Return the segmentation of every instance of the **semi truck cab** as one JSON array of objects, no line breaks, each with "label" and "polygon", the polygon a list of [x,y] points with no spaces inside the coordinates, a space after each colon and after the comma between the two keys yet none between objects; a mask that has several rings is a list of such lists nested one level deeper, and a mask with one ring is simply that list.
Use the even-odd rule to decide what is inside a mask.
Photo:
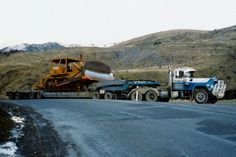
[{"label": "semi truck cab", "polygon": [[223,80],[219,80],[215,77],[207,78],[194,78],[194,74],[196,71],[195,69],[188,67],[181,67],[183,68],[178,68],[176,69],[172,72],[170,68],[169,73],[169,83],[171,95],[172,98],[188,98],[192,100],[194,99],[196,102],[201,103],[214,103],[219,99],[223,98],[225,92],[226,86],[226,85]]}]

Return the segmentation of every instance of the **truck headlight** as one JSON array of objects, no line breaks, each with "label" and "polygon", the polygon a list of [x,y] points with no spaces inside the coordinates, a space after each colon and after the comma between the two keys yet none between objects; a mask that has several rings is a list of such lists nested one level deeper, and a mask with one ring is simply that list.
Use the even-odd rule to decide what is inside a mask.
[{"label": "truck headlight", "polygon": [[211,85],[210,88],[213,89],[214,87],[214,85]]},{"label": "truck headlight", "polygon": [[209,84],[206,85],[207,89],[208,87],[208,90],[212,91],[210,90],[213,90],[214,86],[215,85]]}]

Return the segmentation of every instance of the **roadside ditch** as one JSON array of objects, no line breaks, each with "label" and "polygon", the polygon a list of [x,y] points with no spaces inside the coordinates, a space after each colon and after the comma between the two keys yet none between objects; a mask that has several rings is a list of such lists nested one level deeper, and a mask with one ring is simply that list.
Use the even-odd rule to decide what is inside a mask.
[{"label": "roadside ditch", "polygon": [[62,141],[59,137],[57,133],[49,122],[42,117],[41,115],[35,112],[31,108],[19,106],[18,105],[2,101],[0,101],[0,156],[8,157],[13,156],[18,156],[22,157],[26,156],[43,157],[50,157],[52,156],[63,157],[67,155],[66,147],[68,145]]}]

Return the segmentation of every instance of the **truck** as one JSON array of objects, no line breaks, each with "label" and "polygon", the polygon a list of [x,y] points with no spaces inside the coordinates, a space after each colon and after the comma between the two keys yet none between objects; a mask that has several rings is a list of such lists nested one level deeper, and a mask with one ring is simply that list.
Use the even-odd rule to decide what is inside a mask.
[{"label": "truck", "polygon": [[171,99],[186,99],[192,101],[194,100],[198,103],[216,103],[218,99],[223,98],[226,89],[226,85],[223,80],[219,80],[215,77],[207,78],[194,78],[195,69],[188,67],[177,68],[173,70],[169,67],[168,78],[168,86],[163,86],[159,81],[143,80],[116,80],[110,67],[104,63],[97,61],[84,61],[82,54],[79,59],[69,58],[60,58],[51,60],[49,74],[33,85],[32,90],[26,91],[9,91],[5,94],[11,99],[57,98],[60,97],[69,98],[73,97],[78,98],[110,99],[126,99],[138,101],[139,100],[150,101],[157,102],[155,101],[167,102]]},{"label": "truck", "polygon": [[170,67],[169,72],[169,80],[170,94],[171,98],[180,98],[193,100],[193,99],[198,103],[216,103],[218,99],[222,99],[224,96],[226,88],[226,84],[225,84],[224,80],[220,80],[215,77],[207,78],[194,78],[194,74],[196,71],[195,69],[188,67],[184,67],[182,68],[178,68],[173,71],[172,71]]},{"label": "truck", "polygon": [[173,71],[169,66],[168,79],[168,86],[164,88],[159,82],[146,81],[122,80],[105,81],[101,82],[97,87],[93,96],[94,99],[112,99],[123,98],[133,100],[158,101],[167,102],[171,99],[186,99],[191,101],[196,100],[194,101],[201,104],[205,103],[209,103],[213,104],[217,102],[217,100],[223,98],[226,89],[226,85],[223,80],[219,80],[215,77],[207,78],[194,78],[194,74],[196,70],[190,67],[185,67],[177,68]]}]

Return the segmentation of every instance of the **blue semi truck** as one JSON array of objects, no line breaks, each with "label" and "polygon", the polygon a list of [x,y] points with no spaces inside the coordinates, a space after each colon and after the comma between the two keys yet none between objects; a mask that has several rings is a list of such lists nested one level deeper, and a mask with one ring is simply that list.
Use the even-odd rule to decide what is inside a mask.
[{"label": "blue semi truck", "polygon": [[187,99],[191,101],[194,100],[198,103],[216,103],[218,99],[224,98],[223,97],[226,89],[226,85],[223,80],[219,80],[215,77],[209,78],[194,78],[195,69],[188,67],[181,67],[183,68],[178,68],[172,71],[170,67],[169,72],[169,76],[168,87],[163,87],[159,82],[155,81],[126,80],[116,80],[102,81],[97,84],[95,91],[92,96],[95,99],[126,99],[135,100],[156,101],[160,101],[167,102],[171,99]]},{"label": "blue semi truck", "polygon": [[39,98],[37,99],[46,98],[56,98],[60,97],[67,98],[83,98],[106,99],[117,99],[141,101],[156,101],[167,102],[171,99],[186,99],[191,101],[194,100],[198,103],[216,103],[218,99],[223,98],[226,89],[226,85],[223,80],[219,80],[215,77],[209,78],[194,78],[195,69],[188,67],[183,67],[181,68],[177,68],[174,70],[169,69],[168,86],[162,86],[159,81],[139,80],[107,80],[103,79],[98,81],[95,81],[86,86],[86,80],[77,91],[51,91],[41,90],[19,91],[10,91],[5,94],[10,98],[8,99],[30,99]]}]

